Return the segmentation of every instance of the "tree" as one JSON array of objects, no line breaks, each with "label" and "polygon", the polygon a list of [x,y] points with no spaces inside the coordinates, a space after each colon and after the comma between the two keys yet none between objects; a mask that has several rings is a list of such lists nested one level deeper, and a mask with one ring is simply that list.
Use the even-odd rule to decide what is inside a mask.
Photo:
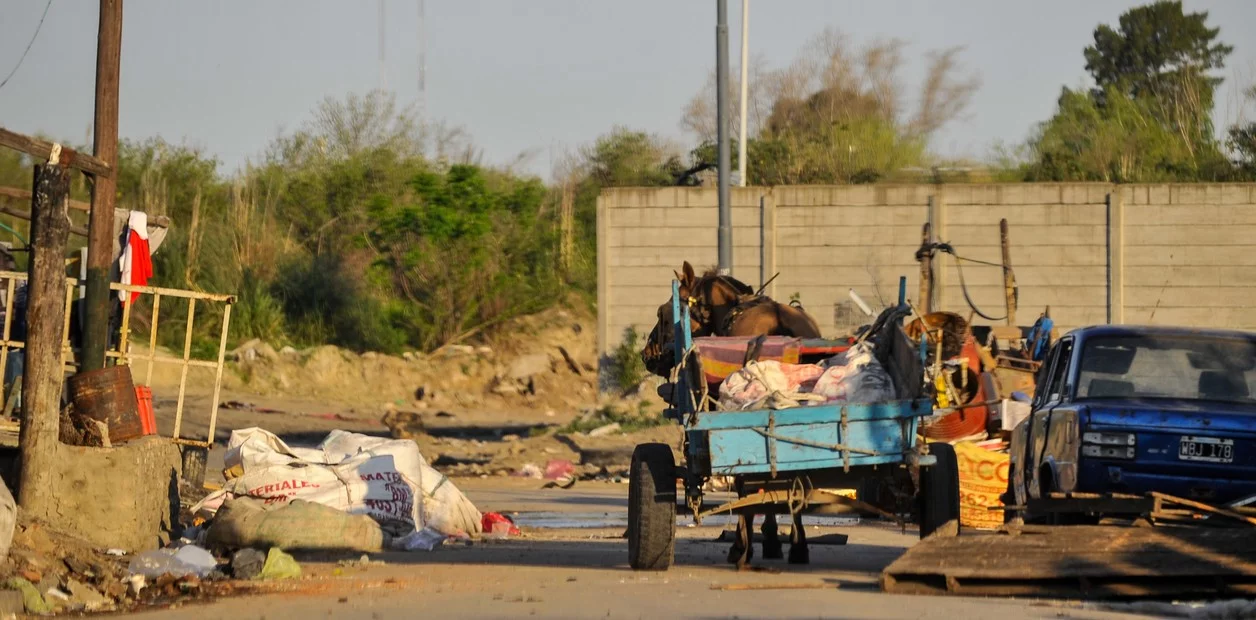
[{"label": "tree", "polygon": [[[1248,180],[1256,179],[1256,122],[1238,122],[1229,129],[1227,145],[1237,158],[1236,162],[1244,178]],[[1248,102],[1256,102],[1256,86],[1251,86],[1243,93]]]},{"label": "tree", "polygon": [[[926,75],[915,98],[917,105],[913,112],[901,79],[904,43],[897,40],[879,40],[857,49],[838,31],[827,28],[810,42],[788,67],[771,72],[757,63],[751,66],[754,77],[750,83],[747,155],[750,181],[757,184],[825,183],[871,182],[893,174],[902,168],[926,163],[928,141],[938,130],[962,114],[980,83],[976,76],[964,72],[959,62],[960,47],[929,54]],[[713,114],[714,78],[687,108],[681,125],[695,132],[704,143],[693,154],[697,161],[713,161],[716,122]]]},{"label": "tree", "polygon": [[673,185],[677,176],[684,168],[676,149],[655,136],[621,127],[617,127],[609,133],[599,137],[591,147],[583,150],[584,171],[590,181],[599,187],[648,186]]},{"label": "tree", "polygon": [[1213,131],[1211,120],[1215,89],[1223,80],[1209,73],[1224,67],[1225,58],[1233,51],[1233,47],[1216,41],[1220,28],[1209,28],[1206,23],[1208,12],[1184,13],[1180,0],[1161,0],[1152,4],[1132,9],[1120,16],[1118,30],[1102,24],[1094,32],[1094,44],[1085,49],[1086,68],[1096,82],[1095,96],[1103,101],[1104,92],[1111,88],[1134,99],[1146,98],[1155,104],[1152,109],[1160,120],[1175,127],[1190,150],[1212,139]]},{"label": "tree", "polygon": [[1086,68],[1096,83],[1089,92],[1064,88],[1054,117],[1040,126],[1030,145],[1034,161],[1026,168],[1029,180],[1126,182],[1228,180],[1234,172],[1214,134],[1212,120],[1213,94],[1221,79],[1209,73],[1222,67],[1232,48],[1216,41],[1219,29],[1206,26],[1207,12],[1184,14],[1180,2],[1164,0],[1133,9],[1120,16],[1118,30],[1102,24],[1094,32],[1094,44],[1084,50]]}]

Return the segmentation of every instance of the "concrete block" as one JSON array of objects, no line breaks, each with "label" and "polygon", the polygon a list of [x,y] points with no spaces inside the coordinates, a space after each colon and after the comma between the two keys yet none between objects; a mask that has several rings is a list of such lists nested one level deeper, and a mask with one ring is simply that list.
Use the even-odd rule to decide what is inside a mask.
[{"label": "concrete block", "polygon": [[1192,184],[1175,184],[1170,186],[1170,204],[1191,205],[1208,204],[1206,192],[1205,188],[1200,185]]},{"label": "concrete block", "polygon": [[1171,186],[1167,184],[1147,185],[1148,196],[1147,203],[1151,205],[1167,205],[1172,204],[1172,197]]},{"label": "concrete block", "polygon": [[177,522],[179,503],[178,481],[181,471],[181,459],[178,447],[167,438],[149,436],[111,448],[91,448],[57,444],[59,470],[54,473],[54,488],[42,490],[52,497],[49,503],[50,514],[28,515],[44,521],[64,531],[72,532],[99,548],[120,548],[133,552],[157,548],[170,540]]},{"label": "concrete block", "polygon": [[718,188],[696,187],[691,188],[681,188],[677,190],[677,197],[680,204],[689,207],[718,207]]},{"label": "concrete block", "polygon": [[1249,188],[1245,185],[1216,185],[1218,196],[1215,204],[1228,205],[1237,205],[1256,206],[1249,202]]},{"label": "concrete block", "polygon": [[1106,204],[1108,195],[1114,191],[1116,186],[1108,184],[1090,184],[1086,186],[1086,197],[1085,204]]},{"label": "concrete block", "polygon": [[1169,226],[1131,226],[1126,229],[1126,245],[1156,245],[1170,248],[1179,245],[1211,245],[1215,246],[1226,245],[1251,246],[1256,238],[1256,225],[1221,224],[1191,225],[1182,224]]},{"label": "concrete block", "polygon": [[832,205],[864,206],[884,204],[879,198],[878,186],[866,185],[846,186],[829,189],[826,193],[828,197],[825,203]]}]

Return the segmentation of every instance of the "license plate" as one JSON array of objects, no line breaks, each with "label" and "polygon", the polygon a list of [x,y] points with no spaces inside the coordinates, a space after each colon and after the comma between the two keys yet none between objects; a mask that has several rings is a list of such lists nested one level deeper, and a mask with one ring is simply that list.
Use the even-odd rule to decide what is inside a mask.
[{"label": "license plate", "polygon": [[1234,455],[1234,442],[1230,439],[1190,436],[1182,436],[1179,445],[1179,459],[1183,460],[1219,463],[1232,463]]}]

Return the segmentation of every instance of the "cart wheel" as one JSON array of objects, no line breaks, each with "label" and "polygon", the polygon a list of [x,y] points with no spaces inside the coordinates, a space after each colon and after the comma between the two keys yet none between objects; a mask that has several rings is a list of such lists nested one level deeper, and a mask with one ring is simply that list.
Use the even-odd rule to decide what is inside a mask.
[{"label": "cart wheel", "polygon": [[676,508],[675,486],[676,482],[675,463],[670,447],[661,443],[639,444],[634,451],[630,471],[628,528],[629,558],[630,566],[635,570],[667,570],[673,562],[674,551]]},{"label": "cart wheel", "polygon": [[920,538],[928,537],[936,532],[944,536],[954,536],[959,534],[960,507],[958,462],[954,448],[948,444],[937,442],[928,444],[930,453],[936,457],[936,464],[921,468],[919,496],[920,508]]}]

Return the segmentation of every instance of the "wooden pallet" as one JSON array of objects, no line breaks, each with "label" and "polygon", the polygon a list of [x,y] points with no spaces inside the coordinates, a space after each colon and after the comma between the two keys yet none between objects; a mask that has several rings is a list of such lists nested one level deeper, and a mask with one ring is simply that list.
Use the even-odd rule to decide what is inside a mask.
[{"label": "wooden pallet", "polygon": [[1256,534],[1249,528],[1074,526],[1026,526],[1009,528],[994,534],[928,538],[920,542],[882,572],[882,590],[892,593],[1083,598],[1178,597],[1256,594]]}]

